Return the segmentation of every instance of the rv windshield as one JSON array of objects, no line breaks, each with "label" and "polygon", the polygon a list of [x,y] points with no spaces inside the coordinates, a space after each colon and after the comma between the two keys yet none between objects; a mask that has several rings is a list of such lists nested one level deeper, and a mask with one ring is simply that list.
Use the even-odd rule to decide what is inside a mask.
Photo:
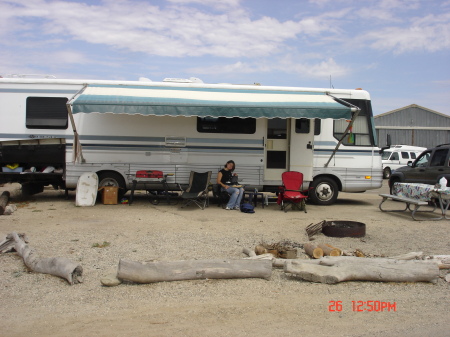
[{"label": "rv windshield", "polygon": [[384,151],[382,154],[382,160],[388,160],[392,152],[390,151]]}]

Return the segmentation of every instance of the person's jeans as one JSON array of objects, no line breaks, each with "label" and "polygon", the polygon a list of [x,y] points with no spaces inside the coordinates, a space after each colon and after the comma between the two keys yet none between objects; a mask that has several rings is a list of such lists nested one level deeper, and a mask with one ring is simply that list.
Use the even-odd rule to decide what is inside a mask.
[{"label": "person's jeans", "polygon": [[222,187],[222,190],[226,191],[229,195],[230,193],[230,199],[226,206],[229,208],[233,208],[239,206],[240,206],[241,201],[244,194],[244,189],[242,188],[228,187],[228,189],[226,189]]}]

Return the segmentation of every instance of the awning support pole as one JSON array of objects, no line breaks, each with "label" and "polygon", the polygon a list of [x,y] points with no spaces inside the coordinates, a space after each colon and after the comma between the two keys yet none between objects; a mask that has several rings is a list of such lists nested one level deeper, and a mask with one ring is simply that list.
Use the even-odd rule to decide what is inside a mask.
[{"label": "awning support pole", "polygon": [[75,123],[71,107],[71,103],[77,95],[81,94],[85,89],[87,86],[87,84],[85,84],[82,89],[77,92],[66,104],[68,112],[68,115],[70,119],[74,135],[73,146],[73,151],[72,162],[78,161],[84,163],[86,162],[83,156],[81,142],[80,142]]},{"label": "awning support pole", "polygon": [[354,122],[359,114],[361,110],[360,108],[353,105],[345,101],[340,99],[333,96],[332,96],[334,99],[345,105],[350,106],[352,107],[352,111],[354,111],[354,113],[350,122],[345,130],[343,135],[339,141],[327,162],[324,165],[324,167],[327,167],[342,143],[344,139],[347,135],[352,127]]}]

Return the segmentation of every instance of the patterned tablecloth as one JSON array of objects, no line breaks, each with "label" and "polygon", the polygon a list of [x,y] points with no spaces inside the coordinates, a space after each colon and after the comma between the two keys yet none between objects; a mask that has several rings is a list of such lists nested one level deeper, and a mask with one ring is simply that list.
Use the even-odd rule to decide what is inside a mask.
[{"label": "patterned tablecloth", "polygon": [[404,197],[424,201],[429,201],[434,198],[450,199],[450,187],[446,187],[445,189],[438,189],[433,185],[414,183],[395,183],[393,187],[393,194]]}]

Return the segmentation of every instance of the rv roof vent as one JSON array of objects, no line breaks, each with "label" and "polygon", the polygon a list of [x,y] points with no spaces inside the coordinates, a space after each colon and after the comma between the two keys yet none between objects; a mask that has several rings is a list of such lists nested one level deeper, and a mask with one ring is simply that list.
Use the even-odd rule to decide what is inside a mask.
[{"label": "rv roof vent", "polygon": [[9,78],[46,78],[50,78],[54,79],[57,77],[53,75],[39,74],[9,74],[4,77]]}]

